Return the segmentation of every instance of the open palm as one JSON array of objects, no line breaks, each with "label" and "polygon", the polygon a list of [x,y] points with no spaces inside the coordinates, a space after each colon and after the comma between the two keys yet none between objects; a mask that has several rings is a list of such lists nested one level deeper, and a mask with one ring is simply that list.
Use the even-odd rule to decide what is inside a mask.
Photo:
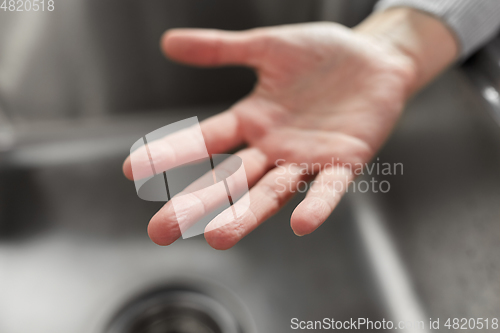
[{"label": "open palm", "polygon": [[[313,183],[306,197],[296,208],[291,218],[291,224],[295,234],[304,235],[312,232],[325,221],[340,200],[341,195],[332,191],[331,184],[340,182],[345,186],[355,177],[345,165],[360,165],[370,161],[389,135],[403,108],[413,77],[412,63],[405,55],[368,37],[333,23],[314,23],[267,28],[262,28],[241,32],[192,29],[180,29],[167,32],[161,42],[166,55],[176,61],[198,66],[244,65],[254,68],[258,75],[258,82],[252,93],[225,112],[204,121],[200,126],[210,154],[222,153],[244,144],[249,146],[237,153],[242,158],[250,187],[250,208],[242,217],[235,219],[232,215],[222,214],[210,223],[218,227],[206,232],[205,236],[210,245],[217,249],[230,248],[260,224],[280,209],[296,191],[297,183],[302,180],[311,180],[313,176],[321,180]],[[148,228],[151,239],[160,245],[169,245],[181,235],[171,204],[167,203],[152,219]],[[162,170],[181,164],[184,155],[170,137],[156,143],[164,155]],[[133,179],[129,158],[124,165],[126,177]],[[192,205],[206,206],[202,198]],[[307,171],[299,173],[299,167]]]}]

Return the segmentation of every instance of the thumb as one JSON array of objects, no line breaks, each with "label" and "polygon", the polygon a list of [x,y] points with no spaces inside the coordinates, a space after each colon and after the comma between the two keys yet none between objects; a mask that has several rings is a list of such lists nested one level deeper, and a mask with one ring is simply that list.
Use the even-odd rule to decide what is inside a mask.
[{"label": "thumb", "polygon": [[191,65],[206,66],[243,65],[253,67],[258,67],[259,59],[263,49],[263,45],[262,40],[257,33],[250,31],[233,32],[229,31],[202,29],[174,29],[166,32],[163,36],[161,42],[161,48],[166,55],[173,60]]}]

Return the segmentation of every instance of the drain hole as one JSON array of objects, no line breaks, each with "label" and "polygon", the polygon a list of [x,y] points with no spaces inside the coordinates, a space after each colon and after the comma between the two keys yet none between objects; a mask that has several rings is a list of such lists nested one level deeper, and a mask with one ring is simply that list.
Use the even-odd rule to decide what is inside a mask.
[{"label": "drain hole", "polygon": [[151,293],[131,302],[117,315],[106,332],[111,333],[222,333],[240,333],[241,331],[235,319],[229,311],[218,302],[204,294],[192,291],[180,290],[162,290],[164,291]]},{"label": "drain hole", "polygon": [[130,328],[129,332],[139,333],[222,333],[221,329],[215,320],[205,313],[197,309],[193,309],[188,306],[172,305],[173,306],[159,307],[150,311],[137,318]]}]

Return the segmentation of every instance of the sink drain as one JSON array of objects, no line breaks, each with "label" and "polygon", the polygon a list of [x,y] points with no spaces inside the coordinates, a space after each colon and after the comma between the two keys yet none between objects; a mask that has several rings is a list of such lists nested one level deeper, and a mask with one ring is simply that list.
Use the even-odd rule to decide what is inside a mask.
[{"label": "sink drain", "polygon": [[106,333],[243,333],[233,315],[220,303],[214,299],[202,293],[188,290],[168,289],[149,293],[131,302],[120,311],[109,327]]}]

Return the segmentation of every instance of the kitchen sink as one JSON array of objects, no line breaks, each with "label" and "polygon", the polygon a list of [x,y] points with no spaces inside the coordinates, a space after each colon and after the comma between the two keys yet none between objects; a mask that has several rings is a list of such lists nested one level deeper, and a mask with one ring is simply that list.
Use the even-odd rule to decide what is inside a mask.
[{"label": "kitchen sink", "polygon": [[[0,333],[110,332],[119,327],[136,327],[136,332],[175,332],[169,325],[154,331],[161,314],[181,318],[184,332],[194,331],[202,324],[206,332],[292,332],[291,319],[308,320],[367,318],[374,320],[421,320],[455,318],[492,318],[500,312],[500,130],[489,117],[473,86],[458,68],[448,72],[413,100],[392,137],[379,155],[381,161],[404,163],[404,174],[386,177],[392,188],[387,194],[349,193],[327,222],[316,233],[303,237],[295,236],[289,226],[289,217],[300,196],[292,200],[289,205],[230,250],[217,251],[210,248],[201,236],[179,241],[168,247],[157,246],[148,239],[146,229],[148,220],[162,204],[142,201],[136,196],[134,184],[122,176],[121,165],[132,144],[144,134],[174,121],[197,115],[201,119],[224,109],[224,105],[195,109],[162,110],[143,116],[138,115],[31,124],[14,124],[17,140],[15,146],[0,156]],[[218,324],[219,317],[226,318],[226,324]]]}]

